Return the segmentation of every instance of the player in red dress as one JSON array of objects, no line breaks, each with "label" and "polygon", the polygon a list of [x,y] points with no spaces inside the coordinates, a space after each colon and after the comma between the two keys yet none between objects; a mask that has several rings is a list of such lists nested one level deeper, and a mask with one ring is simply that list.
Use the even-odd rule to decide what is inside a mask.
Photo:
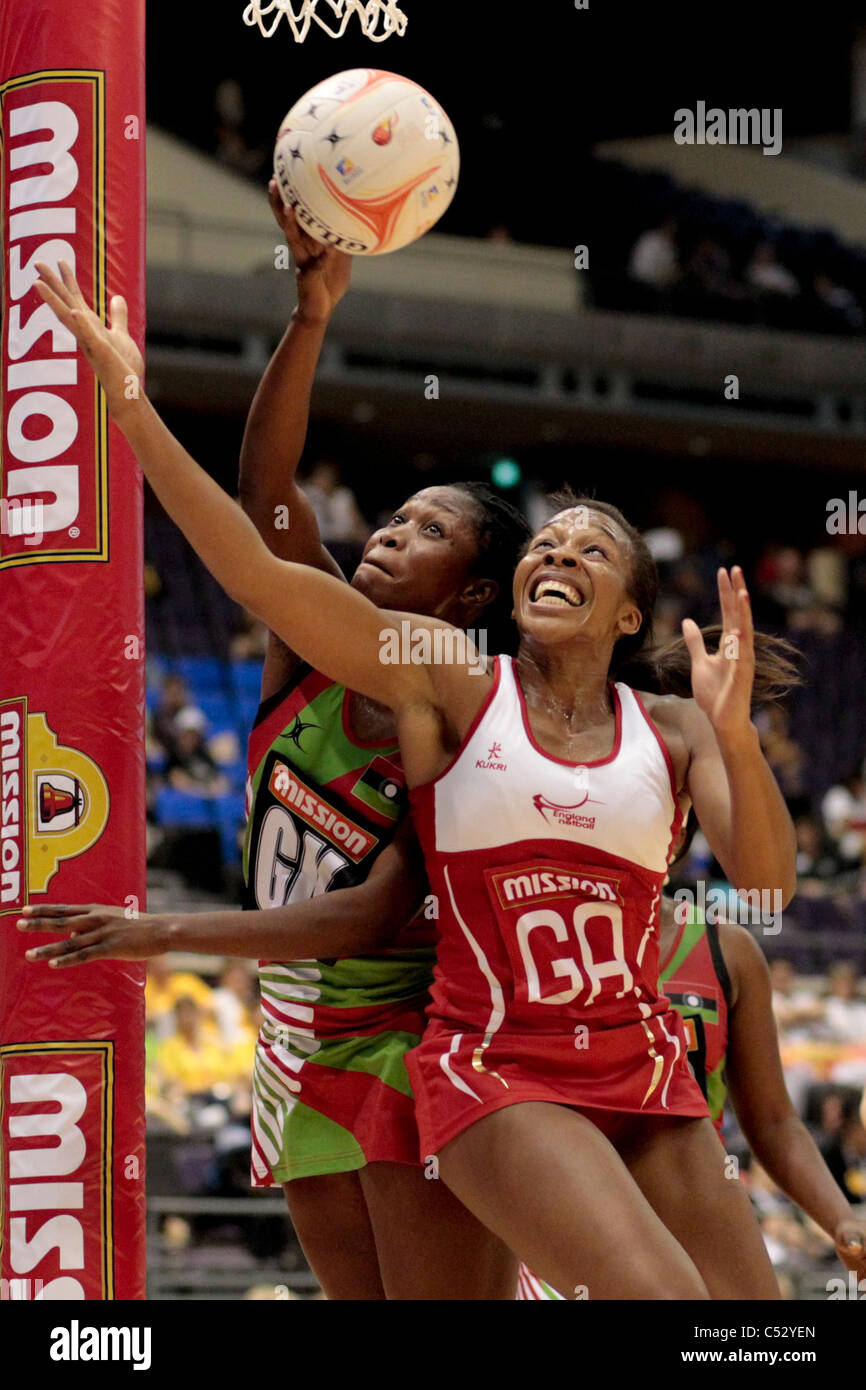
[{"label": "player in red dress", "polygon": [[[513,597],[521,640],[517,660],[498,659],[486,670],[444,622],[380,608],[330,575],[273,557],[243,514],[172,437],[143,394],[129,400],[130,347],[122,301],[113,301],[111,331],[87,308],[67,267],[63,282],[40,266],[40,292],[77,338],[105,388],[108,406],[164,506],[226,589],[318,670],[394,709],[408,786],[440,911],[439,961],[429,1028],[411,1060],[423,1144],[447,1185],[500,1240],[559,1292],[604,1299],[776,1298],[778,1289],[745,1193],[725,1177],[723,1153],[686,1062],[683,1026],[658,993],[658,907],[671,846],[690,803],[728,877],[738,889],[778,892],[784,906],[795,892],[794,830],[750,719],[756,648],[743,572],[718,571],[723,630],[719,651],[709,654],[696,624],[684,622],[694,699],[650,691],[673,688],[664,662],[648,663],[645,694],[610,678],[623,657],[633,659],[649,632],[658,579],[644,540],[613,506],[576,499],[534,537],[514,576]],[[393,661],[393,637],[408,630],[411,657]]]}]

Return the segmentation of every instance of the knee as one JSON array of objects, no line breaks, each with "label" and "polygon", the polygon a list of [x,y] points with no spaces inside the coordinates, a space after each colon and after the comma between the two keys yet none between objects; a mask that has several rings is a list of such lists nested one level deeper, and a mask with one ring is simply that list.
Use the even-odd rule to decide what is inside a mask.
[{"label": "knee", "polygon": [[657,1299],[676,1301],[707,1301],[711,1298],[707,1287],[697,1269],[693,1267],[673,1270],[665,1270],[660,1278],[655,1279],[660,1290],[651,1296]]},{"label": "knee", "polygon": [[710,1294],[697,1268],[689,1260],[673,1264],[643,1263],[639,1269],[634,1271],[639,1291],[632,1293],[628,1297],[642,1301],[709,1301]]}]

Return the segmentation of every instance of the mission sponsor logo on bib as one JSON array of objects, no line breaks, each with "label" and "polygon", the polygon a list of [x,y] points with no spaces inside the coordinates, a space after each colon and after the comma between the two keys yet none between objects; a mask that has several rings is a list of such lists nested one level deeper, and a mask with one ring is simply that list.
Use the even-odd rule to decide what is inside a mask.
[{"label": "mission sponsor logo on bib", "polygon": [[335,811],[283,763],[278,761],[274,765],[268,785],[275,798],[313,827],[319,829],[338,846],[356,863],[363,859],[378,842],[377,837],[365,830],[347,817]]},{"label": "mission sponsor logo on bib", "polygon": [[550,900],[564,896],[618,903],[622,901],[619,891],[618,880],[595,876],[589,877],[563,872],[552,871],[549,864],[527,865],[516,872],[512,870],[490,873],[490,881],[496,893],[500,906],[505,908]]}]

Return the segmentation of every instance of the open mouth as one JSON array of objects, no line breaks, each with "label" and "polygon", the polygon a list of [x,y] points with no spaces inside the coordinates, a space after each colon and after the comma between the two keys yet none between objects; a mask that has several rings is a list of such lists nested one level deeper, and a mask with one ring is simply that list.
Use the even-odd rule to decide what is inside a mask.
[{"label": "open mouth", "polygon": [[584,604],[585,600],[578,590],[573,586],[543,574],[533,585],[530,591],[530,601],[539,606],[567,606],[578,608]]}]

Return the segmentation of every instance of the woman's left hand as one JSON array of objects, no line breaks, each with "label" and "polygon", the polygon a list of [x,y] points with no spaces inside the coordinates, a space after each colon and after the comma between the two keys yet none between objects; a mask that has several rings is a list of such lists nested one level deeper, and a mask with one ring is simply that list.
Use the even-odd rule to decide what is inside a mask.
[{"label": "woman's left hand", "polygon": [[721,738],[742,734],[751,721],[751,700],[754,675],[754,634],[749,596],[741,567],[734,567],[729,574],[722,568],[717,574],[723,629],[718,651],[711,655],[707,653],[700,628],[691,618],[683,621],[682,630],[691,658],[691,674],[694,699],[709,719],[717,736]]},{"label": "woman's left hand", "polygon": [[834,1233],[834,1240],[838,1256],[848,1269],[855,1272],[859,1281],[866,1280],[866,1219],[852,1212],[850,1216],[839,1223]]}]

